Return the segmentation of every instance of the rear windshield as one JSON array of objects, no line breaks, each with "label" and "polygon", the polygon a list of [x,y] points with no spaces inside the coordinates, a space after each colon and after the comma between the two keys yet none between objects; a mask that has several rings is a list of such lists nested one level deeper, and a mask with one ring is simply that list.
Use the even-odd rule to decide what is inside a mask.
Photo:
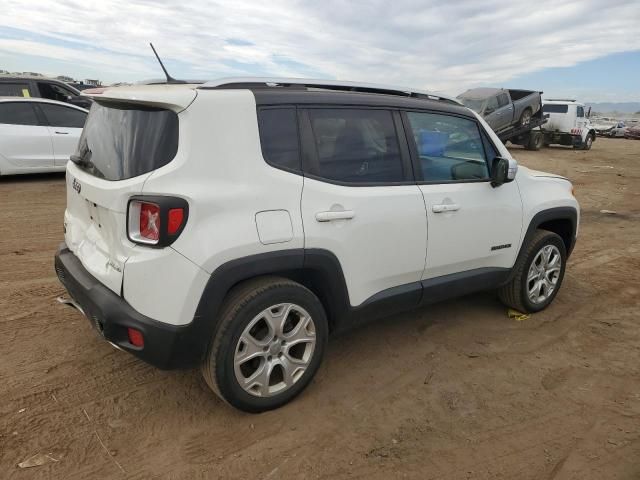
[{"label": "rear windshield", "polygon": [[150,172],[169,163],[176,154],[178,146],[178,118],[176,113],[165,109],[127,105],[102,104],[94,102],[90,111],[79,142],[77,154],[70,157],[78,166],[94,176],[112,181],[127,179]]},{"label": "rear windshield", "polygon": [[546,104],[544,105],[543,106],[543,112],[546,113],[561,113],[566,114],[568,111],[568,105],[566,104]]}]

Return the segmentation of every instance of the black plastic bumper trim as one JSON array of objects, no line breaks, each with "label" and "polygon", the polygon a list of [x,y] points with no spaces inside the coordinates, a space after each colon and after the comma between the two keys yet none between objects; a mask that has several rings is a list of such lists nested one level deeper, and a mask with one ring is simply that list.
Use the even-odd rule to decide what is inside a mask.
[{"label": "black plastic bumper trim", "polygon": [[[70,295],[81,307],[94,328],[97,328],[105,339],[154,366],[163,369],[186,367],[192,366],[200,360],[199,354],[193,355],[189,343],[191,324],[184,326],[176,326],[157,321],[139,313],[122,298],[105,286],[88,272],[77,257],[62,242],[55,256],[55,268],[59,279]],[[141,331],[144,337],[144,348],[136,347],[129,342],[127,332],[128,326]]]}]

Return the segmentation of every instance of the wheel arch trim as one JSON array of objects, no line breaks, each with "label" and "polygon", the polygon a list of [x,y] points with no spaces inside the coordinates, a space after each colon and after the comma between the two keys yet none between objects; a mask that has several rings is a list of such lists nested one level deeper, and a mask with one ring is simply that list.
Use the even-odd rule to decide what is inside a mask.
[{"label": "wheel arch trim", "polygon": [[[536,213],[530,221],[522,241],[520,247],[514,266],[521,260],[522,256],[526,254],[526,246],[531,240],[536,230],[543,224],[552,221],[562,220],[570,222],[571,228],[569,243],[566,250],[567,258],[569,258],[575,244],[578,219],[578,212],[576,208],[567,206],[568,207],[557,207],[546,209]],[[513,268],[512,273],[509,277],[509,282],[513,275]]]},{"label": "wheel arch trim", "polygon": [[[229,291],[241,282],[260,276],[271,275],[280,276],[297,281],[313,291],[319,297],[325,308],[330,323],[337,317],[342,317],[349,309],[349,297],[343,272],[339,261],[335,255],[329,251],[320,249],[305,249],[299,248],[267,252],[232,260],[221,265],[212,273],[203,291],[191,325],[194,337],[194,343],[208,344],[207,340],[198,342],[197,339],[212,338],[219,325],[218,314]],[[207,351],[203,350],[197,353],[203,357]],[[319,292],[317,285],[322,286]]]}]

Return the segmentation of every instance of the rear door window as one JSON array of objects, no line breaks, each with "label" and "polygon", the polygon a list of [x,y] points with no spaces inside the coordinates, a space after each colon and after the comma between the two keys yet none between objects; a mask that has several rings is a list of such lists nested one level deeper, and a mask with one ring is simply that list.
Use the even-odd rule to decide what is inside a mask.
[{"label": "rear door window", "polygon": [[38,126],[39,122],[33,105],[29,102],[0,102],[0,123],[4,124],[23,125]]},{"label": "rear door window", "polygon": [[260,136],[263,155],[266,161],[273,166],[289,170],[300,171],[300,162],[298,129],[297,116],[295,107],[286,107],[282,108],[262,108],[259,112],[259,118]]},{"label": "rear door window", "polygon": [[0,97],[5,96],[26,97],[30,97],[31,95],[28,83],[24,83],[18,82],[14,83],[10,82],[0,82]]},{"label": "rear door window", "polygon": [[426,182],[441,183],[456,181],[468,181],[487,180],[489,176],[485,146],[477,123],[473,120],[449,115],[423,112],[406,112],[411,130],[422,180]]},{"label": "rear door window", "polygon": [[71,157],[81,168],[97,177],[112,181],[130,178],[147,173],[166,165],[175,157],[178,147],[178,117],[175,112],[161,108],[143,107],[138,105],[101,103],[94,102],[86,121],[79,143],[77,155]]},{"label": "rear door window", "polygon": [[327,108],[308,109],[312,133],[317,153],[311,165],[305,165],[305,172],[324,179],[340,182],[356,184],[363,183],[388,183],[403,182],[404,175],[398,140],[391,111],[372,109]]},{"label": "rear door window", "polygon": [[50,126],[58,127],[79,128],[83,128],[87,115],[87,114],[77,109],[46,103],[39,103],[39,106],[42,110]]}]

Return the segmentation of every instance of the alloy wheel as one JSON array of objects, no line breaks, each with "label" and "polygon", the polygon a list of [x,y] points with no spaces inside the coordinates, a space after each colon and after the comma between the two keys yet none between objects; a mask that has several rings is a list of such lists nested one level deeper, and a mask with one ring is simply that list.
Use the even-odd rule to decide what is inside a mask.
[{"label": "alloy wheel", "polygon": [[527,277],[527,294],[530,301],[534,304],[539,304],[548,300],[555,290],[560,276],[562,264],[562,258],[559,249],[554,245],[545,245],[536,255],[530,266]]},{"label": "alloy wheel", "polygon": [[252,395],[260,397],[270,397],[289,389],[301,378],[311,362],[316,345],[315,324],[310,314],[300,306],[292,303],[283,303],[266,308],[252,319],[241,334],[235,349],[234,358],[234,369],[237,382],[243,390]]}]

